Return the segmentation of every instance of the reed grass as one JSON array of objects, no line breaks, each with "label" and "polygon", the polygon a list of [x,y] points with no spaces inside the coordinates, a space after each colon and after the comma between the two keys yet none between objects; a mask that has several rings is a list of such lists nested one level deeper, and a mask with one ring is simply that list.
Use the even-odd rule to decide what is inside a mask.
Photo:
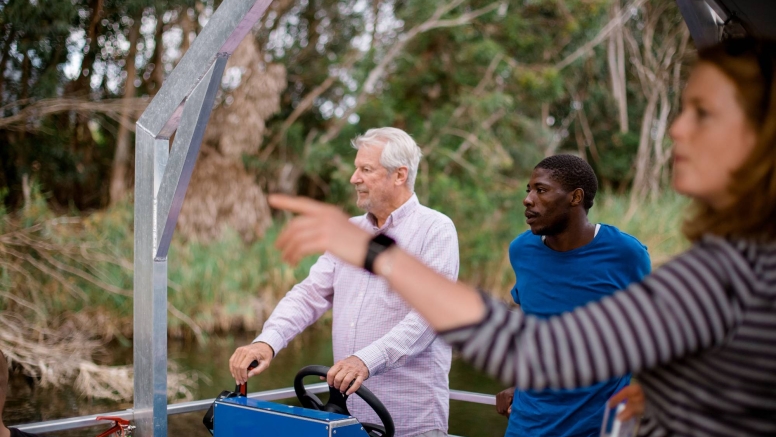
[{"label": "reed grass", "polygon": [[663,194],[658,198],[647,198],[631,211],[629,195],[614,195],[606,193],[597,201],[595,206],[590,211],[590,220],[594,222],[606,223],[616,226],[621,230],[639,239],[648,249],[654,269],[688,248],[689,243],[681,232],[681,225],[688,200],[672,191]]},{"label": "reed grass", "polygon": [[[54,320],[68,314],[81,316],[72,319],[84,319],[84,328],[105,339],[125,339],[131,335],[132,309],[132,205],[125,204],[84,217],[56,217],[41,200],[21,211],[0,217],[0,311],[14,309],[42,322]],[[282,224],[277,223],[268,229],[264,238],[247,245],[238,233],[227,230],[219,240],[206,243],[175,237],[169,254],[169,334],[174,337],[202,337],[209,333],[237,330],[257,331],[276,304],[293,285],[304,278],[315,259],[310,257],[293,269],[282,262],[273,244]],[[492,290],[496,294],[506,297],[515,279],[506,253],[512,239],[527,229],[520,203],[506,203],[485,219],[453,213],[460,239],[461,281]],[[674,194],[666,194],[658,199],[645,201],[628,217],[629,196],[602,193],[590,213],[591,221],[611,224],[636,237],[648,247],[654,265],[658,266],[688,246],[678,229],[686,201]]]}]

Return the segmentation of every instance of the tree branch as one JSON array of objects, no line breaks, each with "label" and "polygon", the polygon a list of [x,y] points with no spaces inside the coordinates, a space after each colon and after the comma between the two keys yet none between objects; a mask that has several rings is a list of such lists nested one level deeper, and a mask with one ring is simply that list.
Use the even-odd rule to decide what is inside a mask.
[{"label": "tree branch", "polygon": [[590,41],[579,48],[571,54],[559,62],[555,64],[554,68],[559,71],[568,66],[580,58],[587,55],[594,48],[606,39],[614,30],[622,25],[631,18],[630,9],[640,7],[646,0],[634,0],[629,4],[623,8],[619,15],[609,21],[599,33]]},{"label": "tree branch", "polygon": [[[83,114],[96,113],[102,113],[121,123],[121,115],[125,113],[132,115],[139,113],[147,106],[148,100],[144,98],[116,99],[97,101],[91,101],[73,98],[54,98],[41,100],[31,104],[19,110],[16,114],[6,117],[0,118],[0,130],[33,131],[39,129],[35,125],[39,120],[47,116],[59,113],[72,111]],[[16,105],[7,105],[6,108],[20,106],[24,103],[18,101]],[[129,123],[128,129],[134,131],[134,123]]]},{"label": "tree branch", "polygon": [[468,24],[473,19],[496,9],[502,2],[495,2],[477,10],[466,13],[454,19],[446,20],[440,19],[443,15],[461,4],[464,0],[455,0],[437,8],[430,18],[424,22],[414,27],[406,33],[399,37],[397,41],[375,67],[369,73],[356,100],[355,105],[347,110],[343,116],[334,122],[321,138],[320,141],[324,143],[328,142],[338,135],[348,118],[374,93],[378,81],[383,78],[389,65],[401,52],[408,43],[419,34],[438,28],[458,26]]},{"label": "tree branch", "polygon": [[[480,96],[489,82],[491,81],[495,70],[504,58],[503,54],[498,53],[491,61],[482,77],[472,92],[471,95],[476,98]],[[471,106],[462,101],[456,108],[445,124],[440,130],[440,132],[444,132],[450,128]],[[438,145],[441,140],[441,134],[434,137],[423,150],[423,155],[428,156]]]},{"label": "tree branch", "polygon": [[344,64],[335,68],[330,69],[329,76],[320,84],[311,91],[302,99],[294,110],[284,121],[279,130],[273,137],[269,144],[262,151],[259,157],[263,160],[268,158],[283,138],[288,130],[299,117],[313,106],[315,99],[328,90],[338,79],[337,72],[343,69],[350,69],[354,64],[358,58],[358,51],[353,51],[347,55]]}]

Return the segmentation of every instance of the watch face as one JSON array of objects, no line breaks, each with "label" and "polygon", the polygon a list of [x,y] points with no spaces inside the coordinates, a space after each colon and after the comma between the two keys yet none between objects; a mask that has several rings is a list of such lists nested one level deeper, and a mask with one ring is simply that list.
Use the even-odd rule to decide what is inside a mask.
[{"label": "watch face", "polygon": [[372,267],[377,256],[385,250],[395,244],[396,241],[384,234],[378,234],[369,241],[366,257],[363,268],[371,273],[375,273]]}]

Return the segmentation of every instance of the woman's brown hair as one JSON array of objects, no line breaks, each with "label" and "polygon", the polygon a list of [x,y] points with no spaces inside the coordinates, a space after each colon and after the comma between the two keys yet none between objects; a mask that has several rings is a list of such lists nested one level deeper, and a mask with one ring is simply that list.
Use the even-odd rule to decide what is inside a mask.
[{"label": "woman's brown hair", "polygon": [[718,68],[735,84],[738,100],[750,124],[757,134],[757,144],[742,166],[732,174],[730,191],[736,201],[722,209],[715,209],[696,201],[690,216],[684,223],[683,232],[692,241],[696,241],[704,234],[761,241],[776,241],[776,87],[774,83],[774,69],[776,62],[776,42],[747,38],[726,40],[714,46],[699,51],[697,62],[710,64]]}]

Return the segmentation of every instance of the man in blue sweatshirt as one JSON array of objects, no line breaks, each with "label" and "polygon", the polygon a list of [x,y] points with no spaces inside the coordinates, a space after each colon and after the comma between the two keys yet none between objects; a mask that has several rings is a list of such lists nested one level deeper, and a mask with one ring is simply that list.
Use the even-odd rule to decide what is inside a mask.
[{"label": "man in blue sweatshirt", "polygon": [[[514,300],[526,314],[549,318],[610,295],[641,279],[650,272],[650,260],[646,247],[635,238],[610,225],[590,223],[587,213],[593,204],[598,184],[592,168],[581,158],[571,155],[555,155],[542,160],[533,170],[524,200],[525,214],[530,230],[520,235],[509,245],[509,257],[516,276],[516,283],[512,290]],[[630,382],[629,374],[584,388],[569,390],[519,391],[508,389],[497,395],[497,411],[510,417],[506,436],[599,436],[606,401]],[[578,326],[595,325],[595,320],[579,319],[565,327],[572,339],[582,331]],[[577,360],[560,358],[557,362],[573,363]],[[597,354],[605,354],[604,350],[593,350]],[[596,341],[586,342],[595,345]]]}]

